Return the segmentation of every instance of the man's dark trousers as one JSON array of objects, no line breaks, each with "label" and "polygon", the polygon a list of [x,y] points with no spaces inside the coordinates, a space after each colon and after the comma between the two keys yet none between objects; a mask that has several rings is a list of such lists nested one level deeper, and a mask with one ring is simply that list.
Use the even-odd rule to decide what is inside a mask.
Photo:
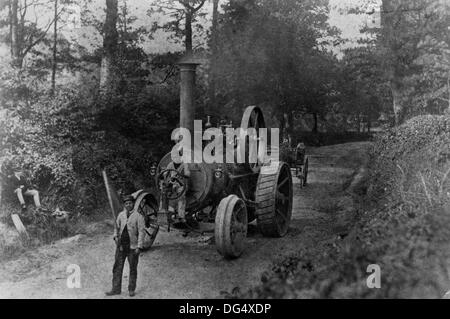
[{"label": "man's dark trousers", "polygon": [[137,269],[139,257],[139,254],[136,254],[134,250],[130,249],[129,245],[125,246],[121,245],[116,248],[115,261],[113,268],[113,291],[120,293],[122,286],[122,276],[125,260],[128,258],[129,267],[130,269],[128,290],[134,292],[136,288],[137,273]]}]

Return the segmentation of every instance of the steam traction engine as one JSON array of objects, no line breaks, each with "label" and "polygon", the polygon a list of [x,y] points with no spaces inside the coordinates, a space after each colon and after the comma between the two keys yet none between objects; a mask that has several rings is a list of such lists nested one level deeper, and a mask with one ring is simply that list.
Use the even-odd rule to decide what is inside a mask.
[{"label": "steam traction engine", "polygon": [[[215,235],[215,242],[218,252],[226,258],[238,258],[244,250],[248,224],[256,219],[258,229],[264,236],[281,237],[287,233],[292,213],[292,179],[290,167],[286,163],[260,160],[251,164],[246,150],[245,161],[240,164],[223,162],[210,164],[205,162],[181,164],[188,165],[189,177],[183,176],[179,169],[174,169],[170,153],[163,157],[157,166],[152,167],[152,173],[155,177],[155,188],[139,192],[136,196],[136,209],[152,220],[149,233],[151,246],[160,226],[177,227],[176,221],[178,217],[177,204],[182,197],[185,202],[185,215],[187,227],[195,230],[197,225],[209,223]],[[194,125],[194,107],[193,98],[196,63],[180,63],[181,78],[180,105],[180,127],[189,129],[193,133]],[[260,108],[255,105],[246,108],[241,121],[241,130],[253,128],[257,131],[265,126],[264,117]],[[249,148],[248,139],[243,143],[233,142],[236,150],[240,147]]]}]

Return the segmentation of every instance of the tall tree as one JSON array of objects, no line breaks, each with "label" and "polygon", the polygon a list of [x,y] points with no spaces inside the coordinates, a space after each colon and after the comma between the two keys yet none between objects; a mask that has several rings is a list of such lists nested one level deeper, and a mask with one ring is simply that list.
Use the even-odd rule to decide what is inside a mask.
[{"label": "tall tree", "polygon": [[100,89],[104,92],[111,92],[114,90],[117,83],[117,77],[118,75],[116,71],[118,40],[117,22],[118,16],[118,0],[106,0],[106,15],[103,27],[103,46],[101,66],[100,77]]},{"label": "tall tree", "polygon": [[334,32],[328,25],[328,1],[300,1],[289,0],[285,1],[264,0],[260,1],[231,1],[223,6],[224,10],[219,36],[219,54],[221,63],[217,67],[218,82],[217,90],[223,106],[239,108],[253,104],[265,104],[271,108],[280,128],[287,136],[292,135],[294,112],[310,113],[320,115],[324,113],[320,109],[326,107],[327,78],[326,67],[318,68],[328,60],[327,53],[323,51],[320,45],[320,39]]},{"label": "tall tree", "polygon": [[[149,11],[149,13],[159,12],[170,16],[172,20],[162,25],[155,23],[153,27],[153,31],[160,28],[172,32],[174,32],[175,36],[184,40],[185,50],[186,54],[192,53],[193,49],[193,25],[199,16],[203,16],[205,14],[200,12],[207,0],[156,0],[152,5],[152,7]],[[201,25],[197,25],[197,28],[202,28]],[[182,25],[182,21],[184,21],[184,28]]]},{"label": "tall tree", "polygon": [[344,55],[340,63],[340,69],[337,88],[339,92],[338,100],[340,109],[338,111],[350,118],[359,129],[361,121],[365,121],[370,129],[370,123],[378,119],[381,113],[385,111],[385,105],[388,105],[389,85],[384,77],[383,70],[378,59],[376,47],[374,46],[353,48],[345,50]]},{"label": "tall tree", "polygon": [[47,10],[50,8],[48,3],[37,0],[9,0],[8,9],[8,15],[9,31],[8,35],[11,48],[12,65],[18,69],[22,68],[25,57],[32,52],[34,48],[45,40],[49,30],[61,13],[60,11],[52,18],[48,20],[46,24],[42,24],[42,21],[38,23],[37,18],[29,21],[29,9],[32,8],[35,12],[39,12],[39,10]]},{"label": "tall tree", "polygon": [[411,86],[410,80],[422,74],[429,58],[433,55],[442,55],[442,50],[449,49],[448,23],[450,16],[448,2],[437,0],[383,0],[381,15],[381,42],[385,73],[391,89],[396,124],[400,123],[403,114],[408,111],[405,107]]},{"label": "tall tree", "polygon": [[[147,56],[143,49],[142,43],[147,39],[150,34],[149,28],[145,26],[139,26],[136,22],[138,18],[130,12],[127,0],[116,1],[113,4],[107,3],[104,17],[98,18],[98,8],[93,7],[85,7],[82,16],[82,24],[95,30],[94,35],[102,38],[102,45],[91,51],[84,50],[82,59],[91,63],[100,64],[100,91],[105,93],[114,92],[121,93],[121,90],[126,90],[126,84],[132,82],[141,86],[145,84],[147,80],[144,76],[148,74],[148,69],[142,67],[147,60]],[[93,34],[89,34],[87,39],[89,41]]]},{"label": "tall tree", "polygon": [[209,81],[208,91],[209,103],[209,108],[208,113],[211,113],[211,109],[215,111],[217,107],[216,104],[216,71],[217,67],[216,66],[218,55],[218,18],[219,14],[218,10],[219,4],[219,0],[213,0],[213,4],[212,23],[210,41],[210,58]]},{"label": "tall tree", "polygon": [[56,80],[57,62],[57,47],[58,33],[57,35],[58,27],[58,0],[54,0],[54,27],[53,42],[52,67],[51,88],[51,94],[55,93]]},{"label": "tall tree", "polygon": [[146,80],[146,76],[150,74],[149,71],[142,67],[143,63],[148,62],[148,58],[141,45],[144,40],[149,34],[149,32],[145,26],[138,27],[134,26],[134,23],[137,19],[137,17],[131,14],[128,8],[127,1],[123,0],[120,4],[117,24],[118,30],[118,37],[117,68],[120,73],[121,86],[119,87],[120,92],[127,89],[127,84],[137,85],[139,87],[145,84]]},{"label": "tall tree", "polygon": [[10,26],[11,42],[11,48],[12,62],[13,66],[21,68],[23,61],[20,52],[20,48],[21,46],[19,38],[19,31],[18,8],[18,4],[19,0],[11,0],[10,18],[9,19],[11,27]]}]

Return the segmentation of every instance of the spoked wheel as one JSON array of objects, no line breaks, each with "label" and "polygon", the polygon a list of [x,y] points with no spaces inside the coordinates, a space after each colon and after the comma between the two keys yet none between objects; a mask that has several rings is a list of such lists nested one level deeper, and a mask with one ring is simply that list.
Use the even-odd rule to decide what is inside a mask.
[{"label": "spoked wheel", "polygon": [[[262,154],[258,154],[258,143],[260,139],[259,129],[266,127],[263,114],[260,108],[256,106],[248,106],[245,111],[241,123],[240,141],[238,151],[241,154],[245,154],[245,162],[251,169],[254,173],[258,173],[261,168],[263,159],[261,158]],[[254,129],[256,134],[252,136],[257,139],[254,144],[252,144],[256,146],[256,149],[250,147],[251,143],[250,142],[250,138],[252,135],[250,129]],[[255,159],[255,154],[256,156],[256,162]]]},{"label": "spoked wheel", "polygon": [[264,236],[275,237],[282,237],[287,233],[292,214],[292,201],[293,197],[292,184],[292,175],[289,167],[286,163],[280,162],[267,166],[263,166],[260,174],[258,180],[255,200],[257,204],[256,212],[257,218],[257,225],[259,229]]},{"label": "spoked wheel", "polygon": [[146,227],[149,227],[151,217],[156,218],[157,218],[158,203],[154,197],[150,195],[146,195],[146,196],[137,199],[134,209],[143,216],[144,216],[146,223]]},{"label": "spoked wheel", "polygon": [[154,181],[157,188],[159,187],[159,184],[158,177],[161,172],[166,169],[169,164],[172,160],[171,153],[167,153],[167,154],[163,156],[163,157],[158,164],[156,170],[154,178]]},{"label": "spoked wheel", "polygon": [[246,206],[243,200],[235,195],[231,195],[223,199],[222,199],[217,209],[215,224],[215,241],[218,252],[227,259],[231,259],[239,257],[245,249],[245,242],[247,235],[247,229],[248,223]]},{"label": "spoked wheel", "polygon": [[144,217],[145,223],[145,228],[144,245],[144,249],[148,249],[151,248],[154,242],[159,231],[159,226],[157,223],[157,216],[158,204],[156,200],[152,195],[145,193],[139,195],[136,200],[134,209],[140,214]]},{"label": "spoked wheel", "polygon": [[307,184],[308,170],[309,162],[308,157],[305,157],[305,159],[303,167],[303,172],[302,185],[304,188]]}]

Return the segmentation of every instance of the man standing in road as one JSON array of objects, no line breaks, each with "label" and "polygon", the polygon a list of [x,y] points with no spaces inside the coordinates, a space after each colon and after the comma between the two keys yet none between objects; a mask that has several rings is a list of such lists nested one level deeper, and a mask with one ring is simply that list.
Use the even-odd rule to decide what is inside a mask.
[{"label": "man standing in road", "polygon": [[129,195],[124,197],[124,203],[125,209],[118,215],[114,239],[117,245],[115,256],[115,262],[113,268],[112,290],[105,294],[109,296],[121,294],[122,282],[122,276],[125,260],[128,259],[129,266],[130,270],[128,290],[131,297],[135,295],[138,262],[140,253],[144,246],[145,228],[145,221],[143,216],[138,212],[133,210],[134,204],[134,200],[133,196]]}]

